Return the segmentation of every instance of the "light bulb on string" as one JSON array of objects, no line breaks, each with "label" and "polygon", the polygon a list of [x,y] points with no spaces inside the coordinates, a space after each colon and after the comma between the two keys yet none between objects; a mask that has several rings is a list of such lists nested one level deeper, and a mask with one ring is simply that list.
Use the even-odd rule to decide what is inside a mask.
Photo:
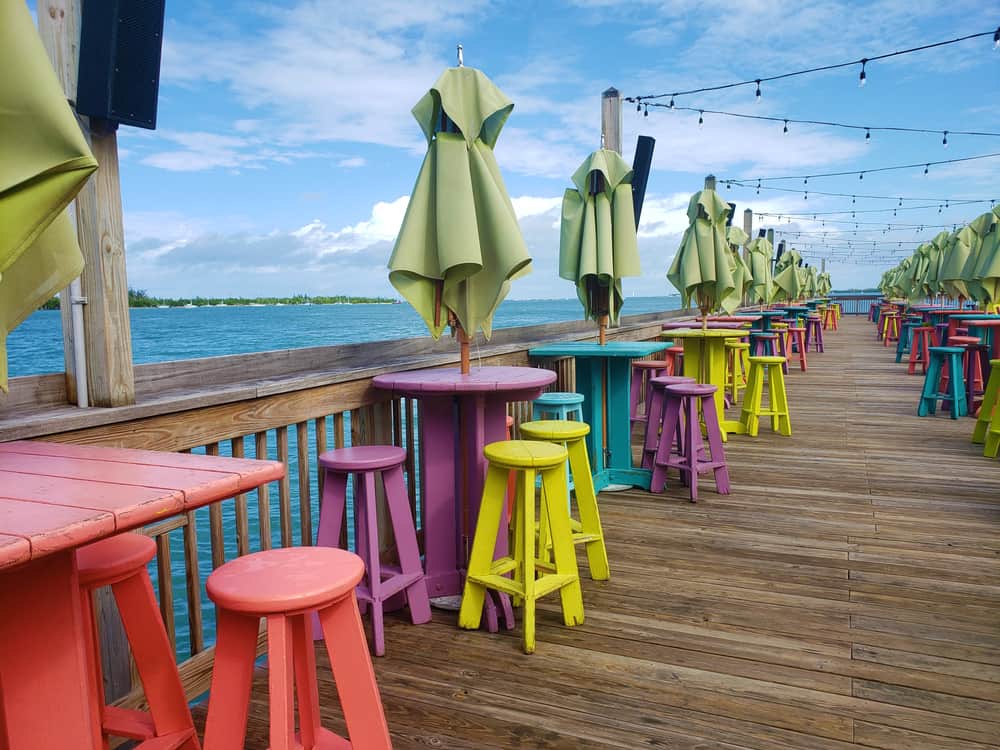
[{"label": "light bulb on string", "polygon": [[808,200],[808,191],[805,191],[804,194],[804,200]]},{"label": "light bulb on string", "polygon": [[637,102],[636,110],[637,112],[641,112],[642,108],[642,104],[639,102]]},{"label": "light bulb on string", "polygon": [[944,148],[947,148],[948,144],[947,135],[948,135],[948,131],[946,129],[944,132],[943,130],[943,135],[942,144]]},{"label": "light bulb on string", "polygon": [[856,196],[852,195],[852,204],[855,204],[856,202]]},{"label": "light bulb on string", "polygon": [[788,120],[784,120],[784,122],[783,133],[787,134],[788,132]]},{"label": "light bulb on string", "polygon": [[760,79],[756,79],[756,86],[755,97],[756,101],[760,101],[762,95],[760,85],[761,82]]},{"label": "light bulb on string", "polygon": [[902,207],[903,202],[901,196],[899,199],[899,207]]},{"label": "light bulb on string", "polygon": [[674,99],[675,95],[673,94],[672,93],[668,107],[673,110],[675,106],[675,102]]},{"label": "light bulb on string", "polygon": [[927,175],[929,171],[929,164],[926,164],[925,166],[924,175]]},{"label": "light bulb on string", "polygon": [[859,180],[863,180],[864,174],[864,172],[860,172],[859,175]]},{"label": "light bulb on string", "polygon": [[648,117],[648,107],[647,105],[644,109],[643,115],[644,117]]},{"label": "light bulb on string", "polygon": [[699,116],[698,123],[699,129],[702,129],[703,127],[704,122],[703,117],[703,111],[699,110]]},{"label": "light bulb on string", "polygon": [[1000,27],[998,27],[994,34],[994,38],[993,50],[1000,48]]},{"label": "light bulb on string", "polygon": [[861,60],[862,67],[859,76],[859,87],[865,87],[867,79],[866,72],[866,68],[867,58]]},{"label": "light bulb on string", "polygon": [[866,144],[870,144],[871,139],[870,130],[869,128],[866,128],[866,132],[865,137]]}]

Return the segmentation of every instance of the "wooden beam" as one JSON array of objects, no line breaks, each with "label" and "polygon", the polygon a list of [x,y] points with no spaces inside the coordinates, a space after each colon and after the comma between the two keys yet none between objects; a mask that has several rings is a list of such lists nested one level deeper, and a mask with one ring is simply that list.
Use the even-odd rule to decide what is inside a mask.
[{"label": "wooden beam", "polygon": [[621,96],[619,91],[613,87],[602,92],[602,132],[603,148],[622,153],[621,132],[622,128],[621,109]]},{"label": "wooden beam", "polygon": [[[92,133],[88,118],[80,118],[83,131],[99,164],[97,176],[86,184],[76,200],[77,234],[86,265],[80,279],[87,302],[84,312],[84,329],[88,368],[88,387],[91,403],[96,406],[123,406],[136,403],[128,304],[121,194],[116,133]],[[69,100],[75,106],[81,23],[81,0],[38,0],[37,11],[40,34]],[[67,363],[67,393],[72,399],[76,388],[70,385],[72,346],[69,305],[63,302],[64,345]],[[69,294],[65,290],[62,297],[68,302]]]}]

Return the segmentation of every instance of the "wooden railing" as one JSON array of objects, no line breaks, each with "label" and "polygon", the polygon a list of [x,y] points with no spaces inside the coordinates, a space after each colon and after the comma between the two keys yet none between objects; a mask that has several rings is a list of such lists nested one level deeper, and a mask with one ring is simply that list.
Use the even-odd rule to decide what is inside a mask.
[{"label": "wooden railing", "polygon": [[869,293],[843,293],[833,292],[828,296],[835,302],[841,303],[841,313],[852,315],[868,315],[872,302],[880,302],[884,298],[882,294],[877,292]]},{"label": "wooden railing", "polygon": [[[370,383],[378,372],[454,364],[457,347],[423,338],[399,341],[224,357],[137,367],[142,397],[133,408],[79,411],[58,403],[59,376],[13,379],[6,410],[0,411],[0,441],[28,437],[67,442],[276,459],[288,467],[285,479],[145,528],[143,532],[156,540],[158,549],[153,575],[167,632],[178,656],[182,678],[190,698],[208,690],[214,639],[214,610],[203,589],[208,574],[229,559],[273,546],[311,545],[317,524],[321,483],[316,456],[331,447],[389,442],[407,449],[405,473],[415,516],[420,505],[419,403],[405,398],[390,399]],[[594,338],[594,327],[583,322],[499,331],[481,353],[481,364],[528,365],[527,349],[546,340]],[[109,695],[124,705],[138,705],[144,700],[140,688],[133,689],[126,648],[115,619],[103,609],[100,617]],[[656,338],[662,320],[684,314],[678,311],[624,319],[624,328],[611,330],[610,337],[637,340]],[[566,358],[545,363],[557,373],[556,390],[575,390],[573,360]],[[509,409],[517,424],[530,418],[530,403],[515,403]],[[15,408],[31,401],[29,394],[36,396],[31,409]],[[253,382],[241,381],[249,372],[258,375]]]}]

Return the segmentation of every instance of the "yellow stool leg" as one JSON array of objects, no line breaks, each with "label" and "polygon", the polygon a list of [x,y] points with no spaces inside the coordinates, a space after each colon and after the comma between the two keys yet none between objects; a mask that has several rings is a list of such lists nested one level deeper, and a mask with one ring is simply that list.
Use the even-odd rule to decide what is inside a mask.
[{"label": "yellow stool leg", "polygon": [[486,590],[484,585],[475,581],[475,576],[489,575],[492,566],[497,534],[499,530],[501,515],[504,509],[508,472],[504,469],[490,465],[487,472],[480,508],[467,570],[467,574],[458,621],[459,627],[476,630],[480,624]]},{"label": "yellow stool leg", "polygon": [[763,384],[763,368],[757,364],[751,362],[747,387],[744,398],[740,421],[746,434],[752,437],[758,436],[759,414],[762,400]]},{"label": "yellow stool leg", "polygon": [[[558,582],[563,579],[569,579],[559,585],[564,623],[568,626],[584,623],[584,614],[582,592],[570,528],[567,507],[567,487],[565,483],[565,476],[560,467],[542,470],[542,482],[545,492],[543,503],[543,512],[548,514],[550,527],[552,531],[552,544],[555,563],[555,576]],[[528,596],[526,591],[526,608]],[[534,646],[532,637],[532,651]]]},{"label": "yellow stool leg", "polygon": [[[516,563],[512,572],[512,579],[519,590],[523,591],[524,575],[523,559],[527,543],[523,535],[523,525],[521,521],[526,500],[526,490],[523,472],[518,472],[516,478],[515,501],[513,507],[509,524],[509,533],[511,534],[510,553]],[[524,597],[515,593],[512,597],[512,605],[516,607],[522,606]]]},{"label": "yellow stool leg", "polygon": [[772,429],[785,436],[791,436],[790,416],[786,389],[781,364],[773,366],[771,381],[771,389],[772,409],[776,412],[772,419]]},{"label": "yellow stool leg", "polygon": [[972,443],[980,444],[985,441],[992,414],[1000,399],[1000,360],[991,360],[991,370],[972,437]]},{"label": "yellow stool leg", "polygon": [[[535,562],[536,558],[535,545],[535,470],[527,469],[523,471],[524,483],[524,501],[522,505],[520,519],[520,533],[521,545],[516,553],[523,579],[522,580],[524,595],[522,619],[523,629],[523,649],[526,654],[534,653],[536,641],[535,636],[536,585]],[[542,505],[546,504],[543,498]],[[545,475],[543,471],[543,483]]]},{"label": "yellow stool leg", "polygon": [[608,580],[610,576],[609,564],[585,442],[582,437],[568,443],[569,462],[575,482],[575,498],[580,520],[580,532],[573,534],[574,542],[585,542],[590,574],[593,580]]}]

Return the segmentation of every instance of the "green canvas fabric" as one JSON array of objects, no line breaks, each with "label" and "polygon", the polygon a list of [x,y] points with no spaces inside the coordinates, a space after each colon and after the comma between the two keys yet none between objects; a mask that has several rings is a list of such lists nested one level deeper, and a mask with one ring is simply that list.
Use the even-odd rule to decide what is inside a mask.
[{"label": "green canvas fabric", "polygon": [[727,240],[731,247],[741,248],[747,244],[749,238],[742,228],[734,225],[728,226],[726,232]]},{"label": "green canvas fabric", "polygon": [[946,231],[942,231],[929,243],[927,254],[927,263],[921,281],[922,290],[925,295],[934,296],[943,292],[940,276],[944,252],[949,242],[951,234]]},{"label": "green canvas fabric", "polygon": [[984,243],[997,221],[997,216],[991,211],[982,214],[958,231],[957,242],[962,243],[968,247],[967,258],[961,276],[968,293],[966,296],[981,303],[988,302],[985,290],[977,273],[983,255]]},{"label": "green canvas fabric", "polygon": [[48,232],[97,166],[44,49],[25,3],[0,1],[0,70],[8,71],[0,77],[0,389],[7,391],[6,338],[10,331],[57,290],[67,285],[82,269],[82,259],[69,219]]},{"label": "green canvas fabric", "polygon": [[724,298],[733,292],[735,284],[730,268],[729,257],[730,253],[725,233],[725,223],[731,207],[712,190],[702,190],[691,197],[687,212],[690,223],[683,236],[667,275],[671,283],[680,291],[683,306],[688,307],[693,299],[703,312],[707,313],[716,309]]},{"label": "green canvas fabric", "polygon": [[828,296],[832,290],[832,282],[830,272],[824,271],[817,275],[817,295],[823,297]]},{"label": "green canvas fabric", "polygon": [[751,241],[748,247],[752,280],[750,288],[750,296],[752,300],[765,304],[773,298],[773,283],[771,267],[771,258],[773,250],[771,243],[765,237],[758,237]]},{"label": "green canvas fabric", "polygon": [[984,236],[978,265],[975,274],[982,288],[987,301],[991,303],[1000,302],[1000,206],[996,206],[992,212],[995,218]]},{"label": "green canvas fabric", "polygon": [[[753,280],[750,268],[741,256],[739,249],[730,251],[729,256],[730,269],[734,282],[734,289],[720,300],[720,307],[729,315],[736,311],[742,304],[744,296],[751,285]],[[730,241],[730,245],[735,244]]]},{"label": "green canvas fabric", "polygon": [[801,258],[797,250],[793,248],[783,254],[775,265],[774,282],[774,296],[772,301],[792,301],[802,297],[804,276],[800,271],[799,262]]},{"label": "green canvas fabric", "polygon": [[960,240],[959,236],[961,229],[949,235],[948,241],[942,254],[939,278],[943,292],[951,298],[970,297],[963,276],[964,269],[972,249],[969,244]]},{"label": "green canvas fabric", "polygon": [[[480,330],[490,338],[493,314],[510,289],[510,281],[530,271],[531,261],[492,149],[514,105],[478,69],[448,68],[412,111],[428,140],[428,147],[388,265],[390,282],[421,316],[433,336],[438,339],[447,324],[447,309],[453,311],[463,329],[471,336]],[[433,132],[442,111],[461,129],[461,133]],[[442,285],[440,319],[435,323],[435,298],[437,286]]]},{"label": "green canvas fabric", "polygon": [[[578,297],[583,305],[585,318],[598,318],[592,309],[588,287],[594,279],[608,293],[610,322],[617,324],[623,302],[621,279],[626,276],[640,276],[641,272],[634,216],[631,169],[616,151],[601,149],[591,154],[574,173],[572,180],[576,187],[566,190],[563,198],[560,234],[559,276],[576,284]],[[603,175],[604,189],[595,195],[590,195],[590,174],[596,171]]]},{"label": "green canvas fabric", "polygon": [[818,296],[817,272],[815,266],[810,266],[806,271],[805,275],[804,294],[808,297],[812,298]]}]

